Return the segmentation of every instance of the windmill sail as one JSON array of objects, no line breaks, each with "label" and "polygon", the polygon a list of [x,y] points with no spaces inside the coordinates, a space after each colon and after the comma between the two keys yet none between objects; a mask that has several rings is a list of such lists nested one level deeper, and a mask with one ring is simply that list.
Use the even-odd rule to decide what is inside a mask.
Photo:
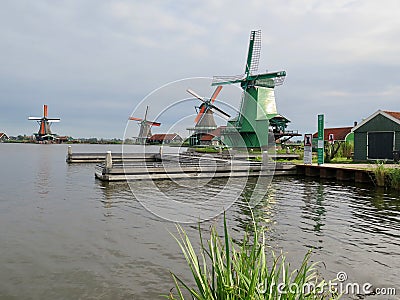
[{"label": "windmill sail", "polygon": [[217,86],[210,99],[206,100],[191,89],[187,89],[188,94],[189,93],[198,99],[203,102],[199,108],[199,111],[194,121],[196,123],[195,127],[202,127],[206,128],[217,127],[213,115],[213,109],[226,116],[229,117],[231,116],[225,112],[217,107],[213,104],[215,101],[223,86]]},{"label": "windmill sail", "polygon": [[51,128],[51,123],[60,122],[60,118],[48,118],[48,106],[44,104],[43,109],[43,117],[28,117],[29,120],[34,120],[38,122],[39,126],[39,131],[35,135],[37,141],[52,140],[54,139],[54,136],[51,131],[50,126]]},{"label": "windmill sail", "polygon": [[203,143],[202,138],[218,128],[214,118],[214,111],[225,116],[229,117],[231,116],[219,108],[215,106],[215,102],[223,86],[218,85],[212,94],[211,98],[207,99],[199,95],[191,89],[187,89],[188,94],[189,93],[202,102],[199,108],[198,114],[194,120],[195,124],[194,128],[186,128],[190,131],[189,144],[191,146],[199,145]]},{"label": "windmill sail", "polygon": [[245,72],[247,76],[254,73],[254,72],[258,71],[258,67],[260,58],[261,46],[261,30],[256,30],[258,31],[251,31],[250,35],[250,39],[248,53],[246,64]]}]

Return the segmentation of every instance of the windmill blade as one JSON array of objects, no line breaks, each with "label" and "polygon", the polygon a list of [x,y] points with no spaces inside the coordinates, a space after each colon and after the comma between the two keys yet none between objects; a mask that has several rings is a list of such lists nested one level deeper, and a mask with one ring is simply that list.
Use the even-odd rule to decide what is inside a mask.
[{"label": "windmill blade", "polygon": [[241,82],[246,79],[246,75],[244,74],[240,74],[242,75],[226,76],[214,76],[212,82],[211,86],[221,85],[232,84],[236,83]]},{"label": "windmill blade", "polygon": [[262,87],[273,88],[275,87],[283,84],[285,78],[283,77],[279,77],[281,78],[265,79],[259,79],[254,81],[254,86]]},{"label": "windmill blade", "polygon": [[214,92],[210,100],[212,104],[213,103],[214,103],[215,100],[220,92],[222,88],[222,86],[217,86],[217,87]]},{"label": "windmill blade", "polygon": [[137,121],[141,121],[144,119],[134,117],[130,117],[129,120]]},{"label": "windmill blade", "polygon": [[275,82],[273,78],[269,78],[271,79],[256,79],[253,84],[258,87],[274,88],[275,86]]},{"label": "windmill blade", "polygon": [[48,106],[45,104],[43,107],[43,116],[46,117],[48,116]]},{"label": "windmill blade", "polygon": [[42,117],[28,117],[28,120],[42,120]]},{"label": "windmill blade", "polygon": [[152,126],[159,126],[162,124],[158,122],[146,121],[146,123]]},{"label": "windmill blade", "polygon": [[230,115],[217,107],[213,105],[210,105],[210,107],[216,110],[222,114],[228,117],[229,119],[230,117]]},{"label": "windmill blade", "polygon": [[197,94],[197,93],[190,89],[187,89],[186,91],[195,97],[203,102],[206,102],[206,100],[202,97]]},{"label": "windmill blade", "polygon": [[58,118],[50,118],[45,120],[49,121],[47,122],[60,122],[60,119]]},{"label": "windmill blade", "polygon": [[277,72],[273,72],[255,76],[250,78],[255,81],[252,83],[256,86],[263,87],[267,87],[272,88],[279,85],[283,84],[284,80],[285,80],[286,72],[285,71],[281,71]]},{"label": "windmill blade", "polygon": [[251,31],[250,36],[249,46],[247,59],[246,64],[245,72],[247,76],[258,70],[259,60],[260,60],[261,44],[261,30],[257,30],[255,31]]},{"label": "windmill blade", "polygon": [[206,106],[205,105],[201,105],[203,106],[201,107],[199,112],[194,121],[197,124],[200,120],[204,114],[206,110]]}]

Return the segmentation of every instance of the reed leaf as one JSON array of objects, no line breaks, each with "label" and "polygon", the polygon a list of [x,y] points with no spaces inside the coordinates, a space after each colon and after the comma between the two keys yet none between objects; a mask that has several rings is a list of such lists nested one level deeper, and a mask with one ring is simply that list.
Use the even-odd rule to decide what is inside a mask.
[{"label": "reed leaf", "polygon": [[[290,290],[291,285],[302,287],[306,284],[312,284],[316,287],[323,287],[325,282],[318,274],[316,270],[317,264],[309,264],[310,252],[306,254],[299,269],[291,271],[282,252],[278,257],[271,249],[271,261],[268,265],[266,253],[266,242],[264,229],[256,224],[253,217],[252,231],[246,231],[239,247],[230,236],[225,214],[224,215],[224,237],[220,239],[216,227],[212,226],[207,244],[204,245],[200,227],[199,225],[200,245],[199,254],[196,254],[188,236],[181,226],[177,225],[178,237],[174,237],[182,251],[193,277],[194,288],[171,272],[178,299],[184,300],[183,290],[189,293],[193,299],[210,300],[237,300],[241,299],[255,300],[278,299],[338,299],[338,295],[334,295],[329,291],[317,294],[315,290],[305,294],[303,289]],[[176,299],[171,291],[167,299]],[[283,284],[283,292],[278,288],[279,284]]]}]

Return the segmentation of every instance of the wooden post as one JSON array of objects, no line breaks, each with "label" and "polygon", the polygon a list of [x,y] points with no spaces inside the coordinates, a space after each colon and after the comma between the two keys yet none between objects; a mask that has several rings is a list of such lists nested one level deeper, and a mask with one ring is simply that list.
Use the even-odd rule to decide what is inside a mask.
[{"label": "wooden post", "polygon": [[68,146],[67,151],[67,156],[66,160],[68,163],[72,161],[72,147],[70,146]]},{"label": "wooden post", "polygon": [[105,164],[106,169],[111,169],[112,167],[113,162],[112,161],[112,156],[111,151],[107,151],[106,157]]}]

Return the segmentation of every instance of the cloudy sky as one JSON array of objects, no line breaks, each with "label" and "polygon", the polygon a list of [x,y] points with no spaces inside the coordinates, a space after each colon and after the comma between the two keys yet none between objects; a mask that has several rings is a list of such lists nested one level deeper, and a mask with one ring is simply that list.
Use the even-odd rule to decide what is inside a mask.
[{"label": "cloudy sky", "polygon": [[[325,113],[326,127],[351,125],[379,109],[400,111],[400,2],[396,0],[346,0],[324,1],[313,0],[213,1],[171,1],[35,0],[2,0],[0,12],[0,129],[10,135],[31,134],[38,129],[36,123],[27,120],[28,115],[41,116],[43,104],[49,104],[49,117],[61,117],[61,122],[52,126],[55,133],[77,137],[112,137],[123,138],[129,115],[142,116],[146,105],[150,106],[149,117],[164,123],[154,131],[178,131],[192,123],[195,101],[181,101],[191,97],[184,90],[190,87],[203,96],[210,96],[213,90],[210,79],[213,75],[234,75],[243,73],[250,30],[262,29],[262,45],[260,72],[286,70],[287,76],[284,85],[276,88],[277,110],[292,121],[289,129],[297,129],[303,133],[316,131],[316,114]],[[232,114],[240,102],[240,88],[226,87],[221,92],[222,106]],[[175,125],[185,118],[187,124]],[[132,131],[139,129],[134,123]]]}]

